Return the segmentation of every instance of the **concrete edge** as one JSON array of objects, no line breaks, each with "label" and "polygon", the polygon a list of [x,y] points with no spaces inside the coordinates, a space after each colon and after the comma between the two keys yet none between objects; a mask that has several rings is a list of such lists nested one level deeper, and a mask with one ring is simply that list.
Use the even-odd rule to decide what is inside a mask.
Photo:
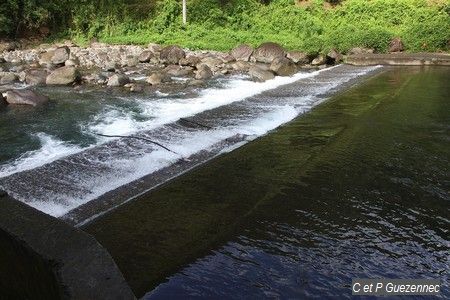
[{"label": "concrete edge", "polygon": [[[3,262],[10,262],[5,264],[0,264],[0,273],[2,273],[2,280],[10,281],[11,285],[4,281],[0,288],[7,289],[0,292],[15,298],[21,298],[25,295],[30,295],[32,299],[42,299],[50,297],[46,293],[53,288],[52,297],[63,299],[136,299],[132,291],[109,253],[90,235],[63,222],[12,198],[0,190],[0,243],[2,251],[0,255]],[[44,295],[38,295],[39,291],[44,291]]]}]

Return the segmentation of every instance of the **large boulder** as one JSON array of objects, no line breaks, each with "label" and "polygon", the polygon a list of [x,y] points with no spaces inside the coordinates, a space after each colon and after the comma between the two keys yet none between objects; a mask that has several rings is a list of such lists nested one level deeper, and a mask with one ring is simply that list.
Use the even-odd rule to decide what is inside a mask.
[{"label": "large boulder", "polygon": [[167,64],[178,64],[181,59],[185,58],[186,54],[184,50],[181,47],[174,45],[170,46],[168,46],[162,49],[160,53],[160,59]]},{"label": "large boulder", "polygon": [[76,67],[70,66],[65,66],[60,68],[56,69],[49,74],[46,79],[46,84],[51,85],[66,85],[71,84],[78,81],[80,78],[80,74]]},{"label": "large boulder", "polygon": [[309,57],[306,53],[298,51],[289,51],[286,56],[286,57],[294,62],[294,63],[299,64],[305,64],[309,63]]},{"label": "large boulder", "polygon": [[213,73],[210,68],[210,67],[205,64],[201,64],[197,67],[197,71],[195,77],[196,80],[203,80],[210,79],[212,76],[213,78]]},{"label": "large boulder", "polygon": [[262,44],[257,48],[255,50],[253,53],[253,57],[254,57],[256,61],[266,63],[272,63],[272,61],[276,58],[283,57],[285,56],[285,52],[283,48],[279,45],[275,43],[271,42],[267,42]]},{"label": "large boulder", "polygon": [[252,54],[253,54],[254,50],[252,47],[246,44],[243,44],[233,49],[230,53],[233,58],[237,61],[249,61]]},{"label": "large boulder", "polygon": [[190,55],[184,58],[180,59],[179,64],[183,66],[189,66],[194,67],[198,64],[200,63],[201,59],[198,57],[194,55]]},{"label": "large boulder", "polygon": [[296,73],[297,72],[297,68],[293,61],[287,58],[283,57],[279,57],[274,59],[270,66],[270,70],[274,72],[276,74],[280,76],[290,76]]},{"label": "large boulder", "polygon": [[202,59],[199,65],[206,65],[214,72],[218,71],[218,70],[224,66],[224,62],[220,59],[218,57],[210,56],[209,56]]},{"label": "large boulder", "polygon": [[154,53],[152,51],[148,50],[144,50],[139,56],[138,58],[139,62],[144,63],[148,63],[154,57]]},{"label": "large boulder", "polygon": [[389,52],[402,52],[404,50],[404,46],[402,41],[399,37],[395,37],[397,38],[392,39],[389,45]]},{"label": "large boulder", "polygon": [[7,91],[4,95],[6,99],[6,101],[10,104],[25,105],[29,105],[36,106],[40,104],[46,103],[48,101],[48,97],[41,95],[40,95],[33,91],[29,90],[9,90],[11,91]]},{"label": "large boulder", "polygon": [[68,47],[66,46],[62,47],[60,47],[56,49],[53,51],[51,51],[53,54],[51,58],[51,62],[56,65],[63,64],[68,60],[70,55],[70,51]]},{"label": "large boulder", "polygon": [[129,79],[126,75],[120,74],[116,74],[114,75],[113,75],[108,79],[107,86],[116,87],[123,86],[131,81]]},{"label": "large boulder", "polygon": [[30,85],[42,85],[46,83],[47,73],[47,71],[43,70],[31,70],[27,72],[26,73],[25,78],[25,82]]},{"label": "large boulder", "polygon": [[249,74],[254,80],[263,82],[264,81],[269,80],[274,78],[275,76],[271,71],[265,70],[257,66],[251,66],[249,70]]}]

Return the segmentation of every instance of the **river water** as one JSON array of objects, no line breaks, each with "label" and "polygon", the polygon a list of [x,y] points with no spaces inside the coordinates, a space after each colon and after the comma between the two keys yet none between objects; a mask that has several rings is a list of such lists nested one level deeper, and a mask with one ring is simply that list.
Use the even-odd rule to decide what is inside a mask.
[{"label": "river water", "polygon": [[174,180],[168,184],[125,205],[85,227],[109,250],[138,296],[145,294],[145,299],[258,299],[351,298],[351,278],[439,278],[444,286],[440,298],[448,298],[450,234],[450,109],[450,68],[396,68],[387,70],[357,87],[331,99],[277,130]]}]

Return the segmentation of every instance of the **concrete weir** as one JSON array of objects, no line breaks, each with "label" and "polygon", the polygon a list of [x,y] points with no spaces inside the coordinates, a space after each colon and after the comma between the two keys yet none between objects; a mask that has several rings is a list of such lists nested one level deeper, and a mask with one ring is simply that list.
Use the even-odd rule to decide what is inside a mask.
[{"label": "concrete weir", "polygon": [[8,196],[5,192],[0,191],[0,254],[0,299],[135,299],[134,295],[109,253],[90,235],[64,223]]},{"label": "concrete weir", "polygon": [[401,66],[450,66],[450,54],[444,53],[392,53],[388,54],[366,54],[350,55],[346,57],[346,63],[351,65],[360,66],[382,65]]}]

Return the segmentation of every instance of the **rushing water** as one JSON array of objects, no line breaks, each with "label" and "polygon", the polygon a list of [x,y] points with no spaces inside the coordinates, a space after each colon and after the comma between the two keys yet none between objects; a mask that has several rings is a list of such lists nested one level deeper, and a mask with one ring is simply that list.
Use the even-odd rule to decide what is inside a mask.
[{"label": "rushing water", "polygon": [[[135,96],[121,94],[117,90],[99,91],[56,89],[44,88],[41,92],[49,95],[51,99],[49,104],[37,108],[10,106],[0,113],[0,154],[0,187],[8,191],[10,195],[48,214],[62,218],[74,224],[84,223],[127,201],[134,194],[106,194],[152,174],[158,174],[158,179],[140,190],[148,189],[212,157],[221,151],[227,151],[259,136],[309,110],[320,102],[327,93],[374,71],[376,67],[358,68],[347,66],[339,66],[323,70],[298,73],[291,77],[280,77],[261,83],[253,82],[244,77],[220,78],[210,83],[209,88],[184,95],[139,94]],[[132,135],[132,138],[108,138],[97,134],[118,135]],[[149,140],[165,145],[166,149],[149,142]],[[207,126],[191,126],[197,122]],[[195,123],[186,124],[187,117]],[[141,192],[132,188],[135,194]]]},{"label": "rushing water", "polygon": [[138,296],[148,292],[144,299],[255,299],[350,298],[351,278],[439,278],[444,285],[440,298],[448,298],[450,221],[450,68],[399,68],[386,71],[358,87],[334,98],[272,133],[216,159],[160,188],[121,207],[85,227],[109,250]]}]

